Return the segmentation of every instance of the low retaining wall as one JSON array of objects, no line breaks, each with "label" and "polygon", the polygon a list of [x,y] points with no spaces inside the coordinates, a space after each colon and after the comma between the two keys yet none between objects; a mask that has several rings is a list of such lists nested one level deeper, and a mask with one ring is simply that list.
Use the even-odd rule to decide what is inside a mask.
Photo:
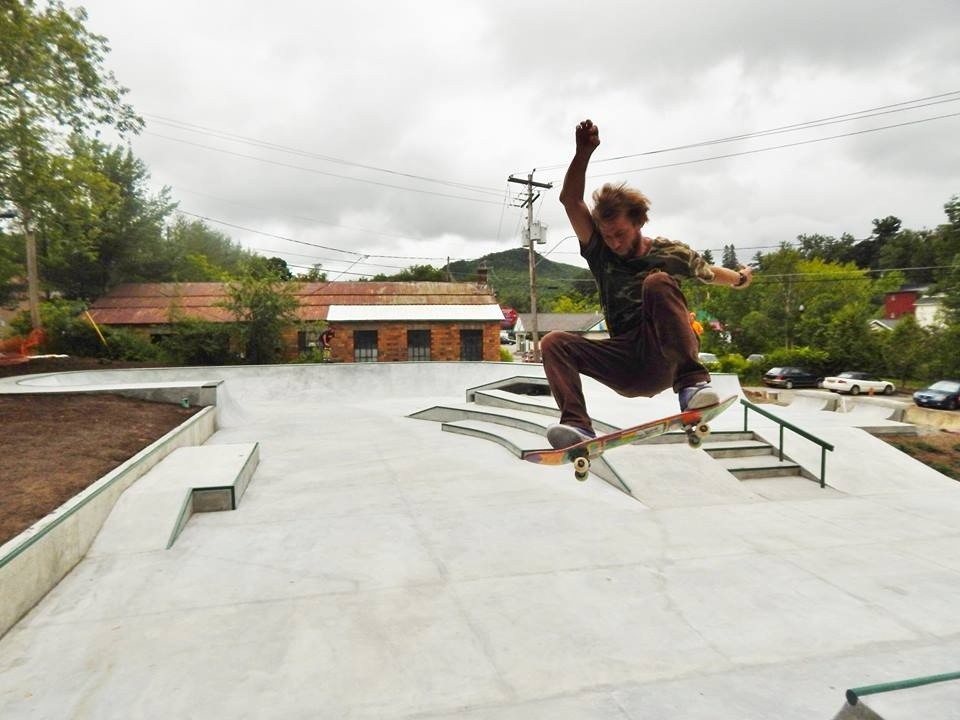
[{"label": "low retaining wall", "polygon": [[0,638],[38,602],[83,558],[121,494],[135,481],[177,448],[202,444],[215,432],[215,407],[207,407],[106,475],[43,519],[0,547]]}]

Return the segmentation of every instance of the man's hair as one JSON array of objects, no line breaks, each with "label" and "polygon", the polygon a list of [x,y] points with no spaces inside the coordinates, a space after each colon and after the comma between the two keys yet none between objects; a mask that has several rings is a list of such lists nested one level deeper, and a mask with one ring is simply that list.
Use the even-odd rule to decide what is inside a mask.
[{"label": "man's hair", "polygon": [[596,223],[611,221],[621,215],[636,225],[645,225],[648,219],[648,212],[650,205],[649,199],[640,191],[630,188],[624,183],[617,185],[607,183],[599,189],[594,191],[592,197],[594,205],[591,215]]}]

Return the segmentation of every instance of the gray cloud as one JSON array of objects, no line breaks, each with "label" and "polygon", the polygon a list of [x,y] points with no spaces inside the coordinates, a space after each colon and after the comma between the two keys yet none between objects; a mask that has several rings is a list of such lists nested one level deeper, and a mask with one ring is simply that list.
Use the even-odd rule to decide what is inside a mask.
[{"label": "gray cloud", "polygon": [[[537,179],[556,183],[535,210],[550,227],[548,247],[571,233],[556,196],[572,148],[574,123],[589,115],[599,123],[603,141],[596,160],[749,132],[960,89],[960,7],[953,1],[887,2],[615,2],[464,2],[272,3],[90,0],[88,26],[107,36],[114,50],[106,60],[148,121],[148,133],[133,140],[134,150],[189,211],[257,230],[368,254],[466,258],[518,245],[520,210],[502,199],[520,188],[506,183],[507,175],[537,169]],[[942,222],[942,203],[959,190],[956,136],[960,118],[794,148],[654,170],[644,168],[960,111],[960,101],[934,108],[740,143],[593,164],[590,183],[623,178],[644,188],[654,200],[653,231],[686,240],[698,248],[775,244],[801,233],[855,231],[880,214],[899,214],[910,227]],[[311,256],[331,253],[222,226],[242,244]],[[449,181],[442,184],[322,160],[312,154]],[[297,155],[224,139],[227,132],[301,150]],[[159,116],[212,129],[198,134],[159,123]],[[269,164],[211,148],[301,168]],[[487,192],[456,187],[454,183],[482,186]]]}]

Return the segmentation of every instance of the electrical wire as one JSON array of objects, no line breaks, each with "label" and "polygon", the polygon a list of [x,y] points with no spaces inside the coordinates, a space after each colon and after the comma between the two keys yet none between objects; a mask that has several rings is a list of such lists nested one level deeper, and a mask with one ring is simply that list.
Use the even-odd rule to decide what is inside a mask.
[{"label": "electrical wire", "polygon": [[696,164],[716,160],[731,158],[828,141],[843,138],[873,133],[891,129],[920,124],[949,118],[960,117],[960,112],[948,114],[895,124],[824,137],[743,151],[683,161],[679,161],[621,171],[596,174],[587,177],[592,178],[606,177],[612,175],[621,175],[652,170]]},{"label": "electrical wire", "polygon": [[454,181],[434,178],[343,159],[244,136],[156,115],[143,114],[154,122],[173,128],[224,139],[257,147],[344,165],[447,186],[491,195],[500,196],[500,190]]},{"label": "electrical wire", "polygon": [[[948,92],[861,110],[747,133],[695,142],[669,147],[605,158],[591,159],[591,165],[636,157],[646,156],[724,143],[733,142],[806,129],[882,115],[913,110],[938,104],[960,101],[960,90]],[[544,171],[564,168],[567,164],[556,164],[537,166]]]},{"label": "electrical wire", "polygon": [[180,214],[219,224],[252,233],[285,241],[336,252],[358,256],[388,259],[413,260],[445,260],[441,257],[388,255],[372,253],[363,253],[355,251],[342,249],[292,238],[247,227],[241,225],[180,209],[175,210]]},{"label": "electrical wire", "polygon": [[252,160],[263,163],[302,171],[334,178],[342,179],[404,191],[485,204],[500,205],[500,201],[488,200],[402,186],[328,172],[302,166],[277,161],[206,145],[147,131],[142,134],[228,155]]},{"label": "electrical wire", "polygon": [[[420,241],[421,239],[417,238],[344,225],[310,217],[295,215],[285,215],[285,217],[347,230],[385,237],[403,240]],[[258,209],[273,212],[274,208],[253,204],[243,201],[232,200],[186,188],[179,186],[174,187],[178,191],[223,202],[242,206],[246,208]]]}]

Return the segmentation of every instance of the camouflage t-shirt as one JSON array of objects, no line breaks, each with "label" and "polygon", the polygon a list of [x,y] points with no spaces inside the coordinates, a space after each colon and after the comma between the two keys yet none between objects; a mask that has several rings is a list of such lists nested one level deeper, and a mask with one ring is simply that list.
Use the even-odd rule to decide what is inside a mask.
[{"label": "camouflage t-shirt", "polygon": [[642,288],[645,278],[651,273],[657,271],[667,272],[679,281],[685,278],[695,277],[704,282],[712,281],[715,275],[701,255],[685,244],[660,237],[654,238],[647,254],[623,259],[611,251],[603,241],[599,232],[595,230],[588,243],[581,248],[581,255],[585,258],[598,286],[600,299],[611,338],[627,333],[639,324],[642,313]]}]

